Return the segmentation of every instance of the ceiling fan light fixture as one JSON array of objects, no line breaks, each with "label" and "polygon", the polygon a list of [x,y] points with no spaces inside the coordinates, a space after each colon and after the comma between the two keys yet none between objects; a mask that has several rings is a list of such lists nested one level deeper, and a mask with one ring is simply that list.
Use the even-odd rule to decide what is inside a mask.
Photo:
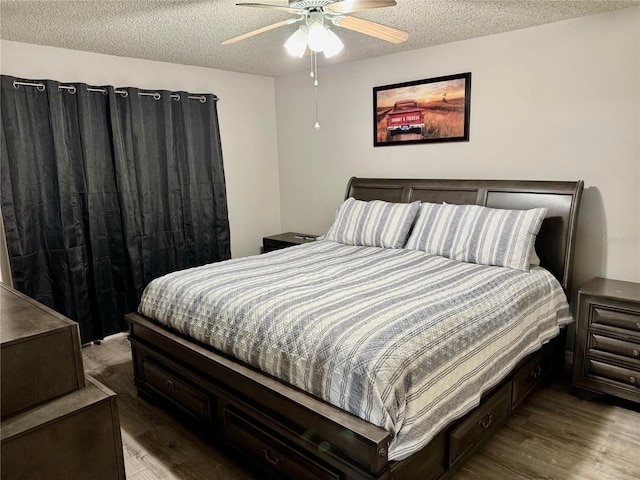
[{"label": "ceiling fan light fixture", "polygon": [[305,52],[307,48],[307,26],[301,26],[287,40],[284,45],[289,54],[293,56],[299,57],[303,57]]},{"label": "ceiling fan light fixture", "polygon": [[290,55],[302,58],[309,48],[311,55],[311,77],[314,81],[316,110],[316,130],[320,128],[318,117],[318,97],[317,52],[323,52],[326,58],[332,57],[343,51],[344,45],[340,38],[330,29],[329,24],[350,30],[393,43],[400,43],[406,41],[409,33],[384,25],[373,22],[357,17],[346,15],[350,13],[385,7],[394,6],[398,3],[394,0],[288,0],[288,6],[257,3],[237,3],[238,6],[276,10],[294,14],[298,18],[292,18],[275,23],[223,41],[223,45],[229,44],[288,25],[299,22],[304,22],[286,41],[284,46]]},{"label": "ceiling fan light fixture", "polygon": [[323,24],[321,19],[311,21],[309,26],[308,33],[308,45],[311,50],[317,52],[322,52],[329,41],[329,37],[327,28]]},{"label": "ceiling fan light fixture", "polygon": [[336,34],[328,28],[325,27],[327,31],[327,41],[323,50],[326,59],[334,56],[341,52],[344,47],[344,44]]}]

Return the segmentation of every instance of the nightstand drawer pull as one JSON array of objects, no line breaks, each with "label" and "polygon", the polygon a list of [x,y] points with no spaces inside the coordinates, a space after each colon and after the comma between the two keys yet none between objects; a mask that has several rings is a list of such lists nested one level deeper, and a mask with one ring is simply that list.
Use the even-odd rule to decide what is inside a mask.
[{"label": "nightstand drawer pull", "polygon": [[282,460],[282,457],[278,455],[279,456],[272,456],[269,448],[267,447],[266,446],[263,450],[266,460],[270,463],[274,465],[278,465]]},{"label": "nightstand drawer pull", "polygon": [[631,376],[629,377],[629,381],[631,384],[635,384],[636,382],[636,378],[633,376]]},{"label": "nightstand drawer pull", "polygon": [[636,349],[634,349],[633,352],[633,356],[635,357],[639,357],[640,355],[640,351]]}]

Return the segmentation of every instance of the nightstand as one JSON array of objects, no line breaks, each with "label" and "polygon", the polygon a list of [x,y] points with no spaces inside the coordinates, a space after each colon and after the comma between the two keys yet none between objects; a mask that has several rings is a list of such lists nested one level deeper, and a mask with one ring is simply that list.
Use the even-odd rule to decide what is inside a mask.
[{"label": "nightstand", "polygon": [[640,284],[599,278],[595,278],[580,289],[578,293],[578,306],[572,380],[575,394],[588,399],[601,394],[608,394],[636,402],[640,402]]},{"label": "nightstand", "polygon": [[268,253],[268,252],[293,246],[313,242],[317,239],[318,235],[313,235],[294,232],[288,232],[280,234],[266,237],[263,237],[263,253]]}]

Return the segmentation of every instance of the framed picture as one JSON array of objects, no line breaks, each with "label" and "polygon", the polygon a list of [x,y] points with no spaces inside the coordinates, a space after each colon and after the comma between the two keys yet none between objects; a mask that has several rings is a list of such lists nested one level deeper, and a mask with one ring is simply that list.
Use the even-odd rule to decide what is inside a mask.
[{"label": "framed picture", "polygon": [[373,88],[374,146],[383,146],[404,144],[469,141],[469,124],[470,102],[471,72],[453,75],[377,87]]}]

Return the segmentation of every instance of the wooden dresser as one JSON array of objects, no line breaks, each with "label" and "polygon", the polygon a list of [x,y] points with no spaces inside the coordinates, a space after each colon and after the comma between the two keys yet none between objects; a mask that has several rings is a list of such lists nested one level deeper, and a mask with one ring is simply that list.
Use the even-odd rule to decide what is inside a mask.
[{"label": "wooden dresser", "polygon": [[578,306],[572,381],[575,393],[587,399],[604,393],[640,403],[640,284],[599,278],[595,278],[580,289],[578,293]]},{"label": "wooden dresser", "polygon": [[1,480],[44,479],[78,479],[85,478],[111,480],[125,478],[121,437],[115,394],[92,378],[85,379],[80,348],[78,325],[65,317],[20,293],[0,284],[1,428]]}]

